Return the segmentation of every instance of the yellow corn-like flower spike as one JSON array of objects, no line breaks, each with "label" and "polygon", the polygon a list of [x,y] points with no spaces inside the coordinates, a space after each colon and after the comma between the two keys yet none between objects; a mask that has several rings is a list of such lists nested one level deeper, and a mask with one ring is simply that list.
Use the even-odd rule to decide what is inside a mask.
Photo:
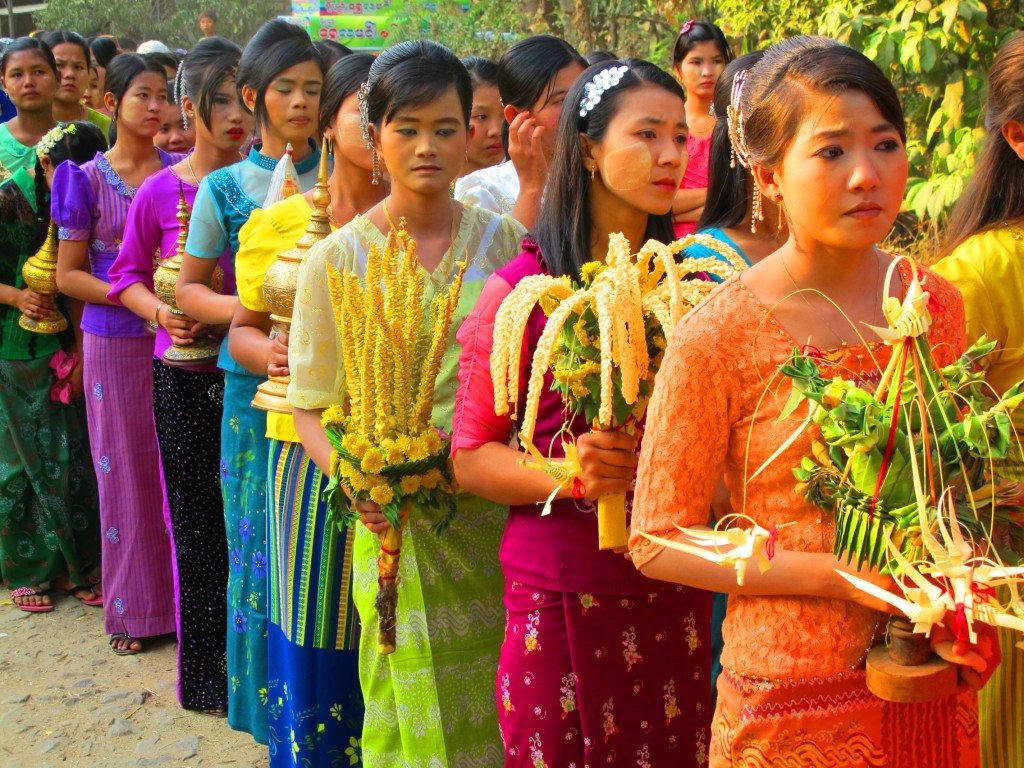
[{"label": "yellow corn-like flower spike", "polygon": [[515,416],[519,389],[519,369],[523,338],[529,317],[538,301],[544,296],[551,296],[562,301],[573,295],[573,291],[567,279],[541,275],[535,275],[523,279],[504,300],[496,316],[493,334],[493,345],[490,360],[492,378],[495,391],[495,412],[501,416],[510,412]]},{"label": "yellow corn-like flower spike", "polygon": [[601,361],[600,381],[601,385],[601,401],[599,413],[599,422],[601,427],[607,428],[612,426],[613,400],[613,371],[616,360],[614,347],[615,335],[614,301],[611,294],[612,286],[608,281],[594,287],[592,302],[593,310],[597,317],[600,334],[599,342]]},{"label": "yellow corn-like flower spike", "polygon": [[532,442],[536,425],[537,414],[544,376],[550,364],[562,326],[571,313],[580,309],[590,298],[588,291],[581,290],[574,293],[560,304],[549,317],[534,354],[528,386],[521,433]]},{"label": "yellow corn-like flower spike", "polygon": [[362,333],[365,322],[365,312],[363,304],[363,292],[358,277],[351,273],[346,273],[344,277],[343,316],[342,334],[343,356],[346,378],[346,387],[349,397],[351,413],[356,413],[361,406],[363,393],[359,364],[362,355],[365,338]]}]

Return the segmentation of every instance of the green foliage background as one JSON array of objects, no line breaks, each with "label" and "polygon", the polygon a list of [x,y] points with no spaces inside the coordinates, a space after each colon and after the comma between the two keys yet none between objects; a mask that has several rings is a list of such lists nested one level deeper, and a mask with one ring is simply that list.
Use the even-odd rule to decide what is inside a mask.
[{"label": "green foliage background", "polygon": [[[544,32],[564,37],[584,52],[606,48],[622,56],[640,56],[669,67],[671,44],[679,24],[691,17],[716,20],[740,52],[746,52],[796,34],[827,34],[864,51],[888,73],[900,92],[907,115],[911,176],[906,193],[903,227],[912,240],[923,241],[933,234],[961,193],[983,136],[986,74],[1000,44],[1024,21],[1019,0],[935,0],[717,0],[713,4],[688,0],[439,0],[435,9],[411,5],[398,16],[399,31],[391,41],[423,36],[442,42],[461,55],[497,56],[518,37]],[[281,0],[247,0],[246,4],[187,0],[50,0],[49,7],[35,17],[40,29],[71,28],[86,34],[111,33],[143,39],[157,38],[176,46],[188,46],[198,38],[198,11],[211,4],[220,16],[218,32],[243,43],[263,20],[287,11]]]}]

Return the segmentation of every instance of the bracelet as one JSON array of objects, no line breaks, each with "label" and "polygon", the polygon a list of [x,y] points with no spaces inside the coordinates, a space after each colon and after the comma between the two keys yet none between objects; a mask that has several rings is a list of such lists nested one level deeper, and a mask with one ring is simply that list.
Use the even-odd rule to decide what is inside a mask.
[{"label": "bracelet", "polygon": [[154,322],[159,326],[159,313],[161,309],[167,307],[166,303],[161,302],[157,307],[154,313]]}]

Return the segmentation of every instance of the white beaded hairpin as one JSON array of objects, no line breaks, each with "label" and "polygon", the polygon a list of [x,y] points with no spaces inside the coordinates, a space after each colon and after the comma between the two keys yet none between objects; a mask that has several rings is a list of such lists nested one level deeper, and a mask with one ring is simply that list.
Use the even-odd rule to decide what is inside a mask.
[{"label": "white beaded hairpin", "polygon": [[585,118],[600,102],[603,94],[612,88],[618,85],[625,73],[629,68],[626,64],[601,70],[584,87],[584,95],[579,105],[579,118]]}]

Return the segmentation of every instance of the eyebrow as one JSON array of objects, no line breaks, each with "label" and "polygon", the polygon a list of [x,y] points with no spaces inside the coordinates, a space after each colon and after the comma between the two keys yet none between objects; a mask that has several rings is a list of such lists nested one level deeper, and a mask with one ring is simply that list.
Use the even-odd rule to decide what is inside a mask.
[{"label": "eyebrow", "polygon": [[[639,118],[638,122],[642,124],[661,126],[667,123],[664,119],[653,116],[647,116]],[[676,128],[685,130],[687,127],[685,121],[678,121],[675,126]]]},{"label": "eyebrow", "polygon": [[[845,128],[821,131],[816,133],[811,137],[814,139],[830,139],[844,136],[849,133],[849,129]],[[891,123],[886,122],[876,125],[869,130],[871,134],[882,133],[892,131],[896,131],[896,127]]]},{"label": "eyebrow", "polygon": [[[292,78],[277,78],[272,82],[283,84],[294,84],[299,81]],[[322,85],[323,81],[315,79],[308,80],[302,81],[303,85],[309,85],[311,84]]]},{"label": "eyebrow", "polygon": [[[418,123],[425,122],[420,118],[407,115],[396,114],[390,122]],[[461,118],[454,116],[445,116],[432,121],[434,123],[448,123],[463,124],[463,120]]]}]

